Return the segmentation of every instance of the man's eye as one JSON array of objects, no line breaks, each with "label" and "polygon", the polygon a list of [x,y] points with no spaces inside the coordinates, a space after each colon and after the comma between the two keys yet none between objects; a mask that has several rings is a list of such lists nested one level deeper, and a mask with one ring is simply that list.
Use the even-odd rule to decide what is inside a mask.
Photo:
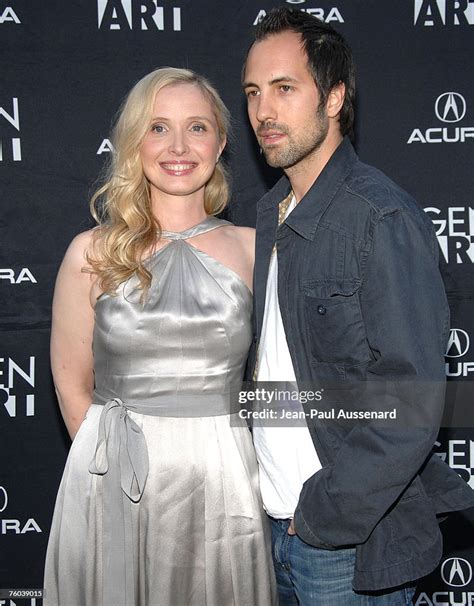
[{"label": "man's eye", "polygon": [[246,92],[247,96],[247,97],[252,98],[250,97],[255,97],[259,95],[259,91],[257,90],[250,90]]},{"label": "man's eye", "polygon": [[286,93],[292,90],[292,87],[289,85],[281,85],[280,88],[281,91]]},{"label": "man's eye", "polygon": [[204,124],[197,123],[192,125],[191,130],[195,132],[204,132],[207,130]]}]

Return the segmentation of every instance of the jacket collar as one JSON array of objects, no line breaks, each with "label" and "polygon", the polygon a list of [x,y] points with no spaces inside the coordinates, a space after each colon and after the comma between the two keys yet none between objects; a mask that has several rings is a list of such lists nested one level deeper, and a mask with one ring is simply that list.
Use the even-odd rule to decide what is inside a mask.
[{"label": "jacket collar", "polygon": [[[351,171],[358,158],[349,139],[346,136],[333,154],[312,186],[286,219],[285,223],[296,232],[303,237],[310,240],[314,239],[318,225],[323,215],[346,178]],[[284,175],[276,184],[261,200],[258,208],[262,212],[268,208],[277,206],[281,200],[287,196],[291,189],[288,178]]]}]

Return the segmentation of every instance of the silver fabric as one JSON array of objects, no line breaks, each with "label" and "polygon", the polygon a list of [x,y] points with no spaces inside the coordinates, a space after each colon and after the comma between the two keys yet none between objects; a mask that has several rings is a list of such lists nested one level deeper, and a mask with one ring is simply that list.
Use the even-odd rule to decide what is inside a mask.
[{"label": "silver fabric", "polygon": [[251,293],[236,274],[187,240],[228,223],[209,216],[204,222],[182,233],[162,232],[170,242],[145,262],[152,275],[152,286],[143,304],[135,278],[125,283],[117,296],[102,295],[97,303],[93,345],[96,387],[93,402],[71,448],[57,498],[46,560],[44,605],[91,606],[269,605],[276,603],[268,533],[258,490],[257,468],[249,431],[237,414],[239,389],[250,339]]}]

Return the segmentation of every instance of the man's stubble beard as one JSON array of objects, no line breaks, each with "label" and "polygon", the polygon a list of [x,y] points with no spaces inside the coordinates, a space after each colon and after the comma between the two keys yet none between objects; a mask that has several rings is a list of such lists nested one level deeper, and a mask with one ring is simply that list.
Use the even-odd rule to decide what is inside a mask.
[{"label": "man's stubble beard", "polygon": [[316,113],[316,119],[310,132],[306,131],[302,137],[296,141],[292,139],[290,134],[286,129],[287,139],[287,144],[285,148],[281,149],[277,147],[268,149],[262,148],[267,162],[269,166],[276,168],[288,169],[294,166],[318,150],[326,140],[329,128],[329,121],[325,111],[325,107],[321,104]]}]

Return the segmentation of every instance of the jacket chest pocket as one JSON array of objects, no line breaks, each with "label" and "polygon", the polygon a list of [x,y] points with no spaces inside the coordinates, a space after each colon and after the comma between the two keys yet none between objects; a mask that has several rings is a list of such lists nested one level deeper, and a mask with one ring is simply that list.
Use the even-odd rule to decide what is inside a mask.
[{"label": "jacket chest pocket", "polygon": [[338,280],[325,279],[302,282],[302,290],[304,298],[307,337],[312,355],[318,361],[353,365],[365,363],[370,359],[364,324],[360,308],[358,291],[360,287],[360,281],[348,279]]}]

